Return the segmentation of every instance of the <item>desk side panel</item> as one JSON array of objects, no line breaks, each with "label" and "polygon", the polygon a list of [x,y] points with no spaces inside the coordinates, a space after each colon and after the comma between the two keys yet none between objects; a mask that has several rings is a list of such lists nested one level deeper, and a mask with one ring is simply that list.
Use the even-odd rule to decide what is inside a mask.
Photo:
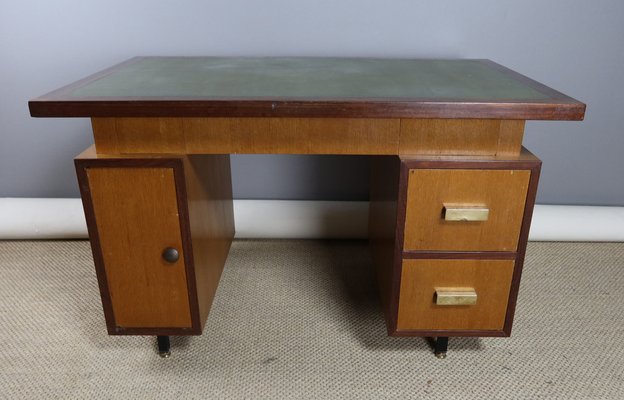
[{"label": "desk side panel", "polygon": [[184,170],[186,185],[190,232],[192,243],[197,295],[199,307],[200,325],[203,327],[209,313],[229,251],[234,234],[234,224],[230,161],[229,155],[193,155],[184,158]]},{"label": "desk side panel", "polygon": [[376,269],[376,274],[379,288],[380,298],[384,312],[389,333],[395,332],[396,314],[397,287],[398,281],[394,275],[397,270],[394,265],[400,261],[400,254],[397,245],[400,249],[400,240],[397,236],[398,221],[397,210],[398,212],[400,161],[397,156],[372,157],[371,168],[371,184],[369,218],[369,239],[371,252]]}]

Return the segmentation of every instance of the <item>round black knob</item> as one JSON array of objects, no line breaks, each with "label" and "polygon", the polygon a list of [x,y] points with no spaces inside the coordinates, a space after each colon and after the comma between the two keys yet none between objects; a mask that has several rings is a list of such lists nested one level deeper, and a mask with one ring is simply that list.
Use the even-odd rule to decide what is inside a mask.
[{"label": "round black knob", "polygon": [[178,261],[179,257],[179,253],[177,249],[170,247],[168,247],[163,251],[162,256],[164,260],[170,263],[174,263]]}]

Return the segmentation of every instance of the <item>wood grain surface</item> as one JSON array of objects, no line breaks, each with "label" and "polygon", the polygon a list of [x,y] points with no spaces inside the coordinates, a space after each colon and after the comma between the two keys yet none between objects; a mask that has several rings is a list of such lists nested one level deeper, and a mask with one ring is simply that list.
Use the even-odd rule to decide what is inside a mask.
[{"label": "wood grain surface", "polygon": [[[200,334],[209,312],[234,232],[230,166],[228,155],[179,156],[149,155],[129,155],[121,156],[97,154],[93,145],[75,159],[94,258],[109,334],[164,335],[179,335]],[[182,262],[185,266],[187,295],[190,304],[191,326],[179,327],[169,325],[156,327],[145,325],[133,327],[120,326],[113,310],[108,271],[108,260],[104,256],[105,247],[102,243],[99,228],[102,224],[110,226],[116,221],[110,218],[122,218],[128,214],[123,207],[117,210],[117,203],[109,201],[99,207],[105,207],[105,215],[96,219],[95,205],[88,173],[101,170],[112,171],[126,170],[131,171],[172,171],[172,175],[178,220],[177,233],[182,238],[181,245]],[[156,203],[164,201],[164,197],[149,190],[152,186],[147,182],[148,191],[142,186],[136,186],[133,195],[149,202],[152,195],[159,195]],[[123,181],[124,177],[109,171],[99,179],[109,186],[118,187],[117,178]],[[158,227],[147,224],[133,227],[139,234],[142,229],[154,230]],[[154,232],[154,236],[175,235],[173,230],[168,228],[163,231]],[[131,298],[124,307],[135,307]]]},{"label": "wood grain surface", "polygon": [[508,305],[508,310],[506,318],[504,330],[508,336],[511,334],[521,279],[525,259],[530,229],[537,193],[542,161],[533,155],[534,159],[531,168],[531,177],[529,185],[520,235],[514,272]]},{"label": "wood grain surface", "polygon": [[428,155],[516,156],[520,153],[525,121],[509,120],[448,119],[420,119],[328,118],[91,118],[95,142],[98,153],[107,154],[159,153],[163,154],[287,154]]},{"label": "wood grain surface", "polygon": [[[516,252],[529,182],[530,170],[480,170],[458,169],[411,169],[409,173],[405,223],[404,250],[495,251]],[[445,202],[466,205],[483,205],[490,209],[488,221],[479,222],[445,221],[442,214]]]},{"label": "wood grain surface", "polygon": [[286,119],[274,118],[92,118],[92,124],[97,151],[102,153],[119,154],[147,153],[206,154],[254,154],[259,153],[280,154],[396,154],[399,138],[400,121],[389,119],[356,119],[290,118]]},{"label": "wood grain surface", "polygon": [[397,214],[399,205],[400,159],[396,156],[381,156],[372,158],[371,164],[370,204],[369,211],[369,242],[372,256],[376,269],[376,275],[380,298],[388,328],[396,325],[394,310],[396,306],[394,293],[398,292],[398,280],[393,279],[395,263],[401,257],[401,246],[397,246],[398,242],[396,225],[404,221],[399,222]]},{"label": "wood grain surface", "polygon": [[[398,331],[407,330],[486,330],[499,331],[503,329],[514,266],[514,260],[404,260],[402,268],[397,327]],[[434,296],[436,287],[467,287],[475,289],[478,298],[476,305],[464,306],[436,306]]]},{"label": "wood grain surface", "polygon": [[230,165],[229,155],[202,155],[184,157],[184,170],[190,229],[189,235],[192,241],[192,253],[200,320],[199,325],[203,327],[208,316],[228,254],[234,234],[234,222]]},{"label": "wood grain surface", "polygon": [[467,119],[402,119],[399,149],[401,155],[415,154],[424,155],[463,155],[486,156],[514,156],[520,154],[524,129],[524,120]]},{"label": "wood grain surface", "polygon": [[[172,168],[90,168],[87,172],[100,245],[116,324],[121,328],[192,327],[185,264],[185,256],[180,229],[174,174]],[[179,251],[180,259],[172,264],[163,260],[161,254],[166,247],[173,247]]]},{"label": "wood grain surface", "polygon": [[400,121],[391,119],[355,119],[351,118],[337,119],[310,118],[185,118],[184,131],[187,153],[239,153],[302,154],[395,154],[398,144]]}]

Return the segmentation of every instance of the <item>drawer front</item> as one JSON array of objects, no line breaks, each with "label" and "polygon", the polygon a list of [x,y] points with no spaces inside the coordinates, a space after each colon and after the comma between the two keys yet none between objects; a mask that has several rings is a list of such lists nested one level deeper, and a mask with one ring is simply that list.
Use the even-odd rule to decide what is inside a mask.
[{"label": "drawer front", "polygon": [[[97,231],[114,318],[115,328],[188,328],[192,325],[179,214],[173,168],[91,167],[86,170],[91,201],[97,226]],[[167,247],[178,250],[179,260],[170,262],[164,259],[163,252]]]},{"label": "drawer front", "polygon": [[445,260],[412,259],[403,261],[400,286],[397,331],[434,330],[472,330],[501,331],[504,326],[514,266],[514,260]]},{"label": "drawer front", "polygon": [[409,169],[404,240],[404,251],[502,251],[515,252],[517,248],[527,195],[531,171],[510,169],[498,170],[463,169]]}]

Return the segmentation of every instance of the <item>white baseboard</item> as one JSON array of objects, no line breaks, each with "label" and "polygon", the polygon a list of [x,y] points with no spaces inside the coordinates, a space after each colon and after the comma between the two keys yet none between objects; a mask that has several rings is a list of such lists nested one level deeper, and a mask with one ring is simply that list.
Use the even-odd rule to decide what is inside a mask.
[{"label": "white baseboard", "polygon": [[[299,238],[305,239],[320,238],[367,238],[368,202],[313,201],[253,200],[234,200],[236,238],[272,238],[276,239]],[[87,238],[87,231],[80,199],[0,198],[0,239],[78,239]],[[566,206],[536,205],[529,240],[538,241],[624,241],[624,207]]]},{"label": "white baseboard", "polygon": [[78,239],[87,237],[87,229],[81,201],[80,199],[48,198],[0,198],[0,239]]}]

